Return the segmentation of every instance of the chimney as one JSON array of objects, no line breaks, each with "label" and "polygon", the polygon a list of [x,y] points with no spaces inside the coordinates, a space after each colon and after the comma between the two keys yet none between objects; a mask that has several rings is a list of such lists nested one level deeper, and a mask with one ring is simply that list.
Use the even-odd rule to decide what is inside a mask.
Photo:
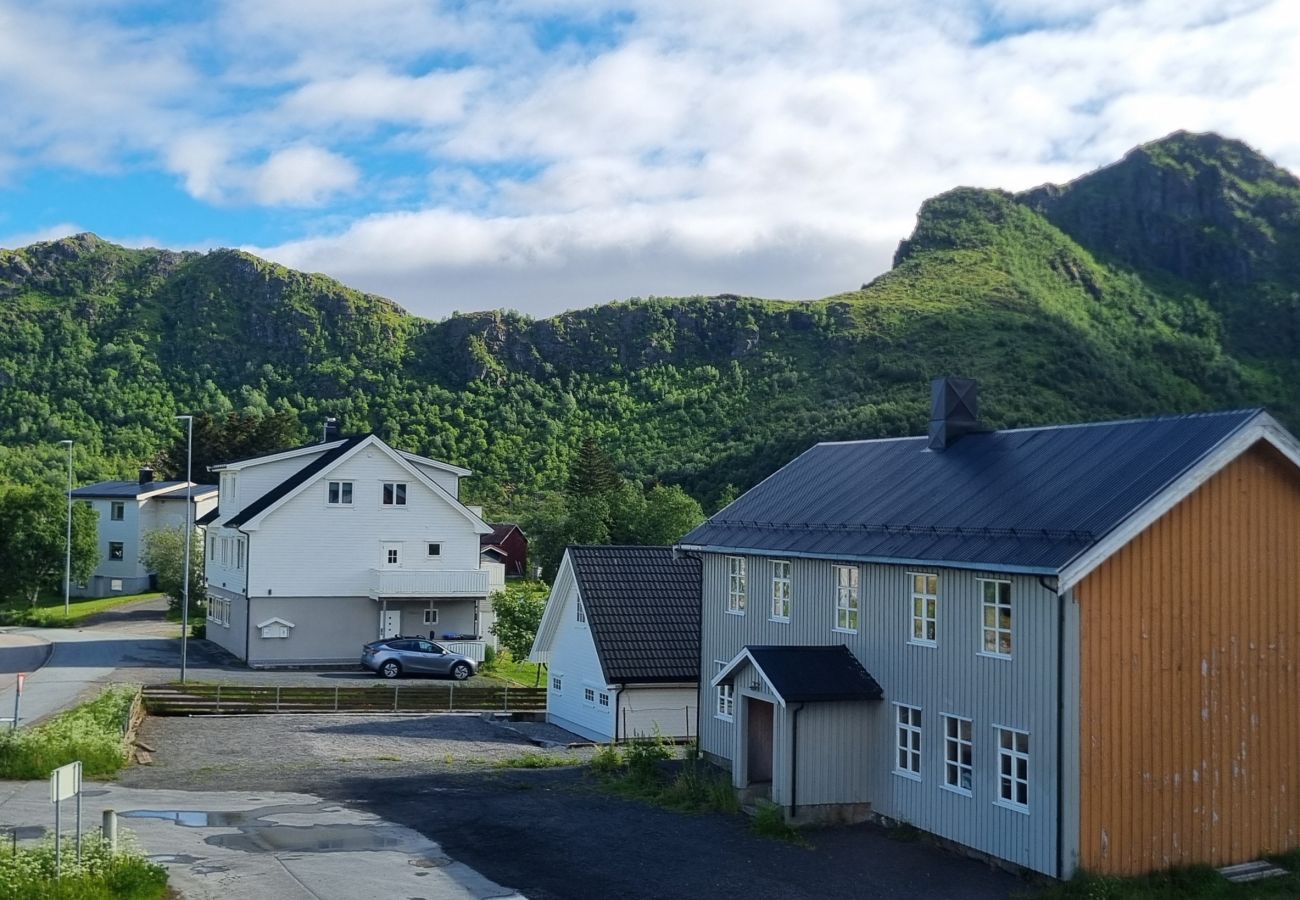
[{"label": "chimney", "polygon": [[978,431],[978,384],[972,379],[949,377],[932,380],[932,404],[929,428],[929,450],[944,450],[964,435]]},{"label": "chimney", "polygon": [[153,483],[155,474],[153,469],[149,467],[143,467],[139,469],[139,484],[142,485]]},{"label": "chimney", "polygon": [[334,417],[326,417],[323,427],[323,442],[328,443],[340,439],[340,428],[338,424],[338,420]]}]

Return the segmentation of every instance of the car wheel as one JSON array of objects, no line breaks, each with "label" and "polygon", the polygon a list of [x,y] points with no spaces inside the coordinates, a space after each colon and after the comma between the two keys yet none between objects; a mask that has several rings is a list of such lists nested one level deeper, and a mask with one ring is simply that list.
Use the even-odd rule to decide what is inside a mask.
[{"label": "car wheel", "polygon": [[454,679],[460,681],[466,680],[472,673],[471,667],[466,662],[459,662],[452,667],[451,674]]},{"label": "car wheel", "polygon": [[394,661],[388,661],[381,665],[379,672],[381,676],[387,679],[395,679],[401,675],[401,665]]}]

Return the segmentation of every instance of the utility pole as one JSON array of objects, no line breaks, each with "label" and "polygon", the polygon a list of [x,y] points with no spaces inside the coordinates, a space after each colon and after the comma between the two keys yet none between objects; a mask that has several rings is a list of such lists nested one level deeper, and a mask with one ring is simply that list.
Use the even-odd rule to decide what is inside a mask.
[{"label": "utility pole", "polygon": [[188,428],[187,439],[186,502],[186,523],[184,535],[184,568],[183,583],[180,682],[185,684],[187,669],[187,646],[189,627],[189,604],[190,558],[193,532],[192,481],[192,445],[193,415],[178,415],[177,420],[186,420]]},{"label": "utility pole", "polygon": [[65,619],[70,615],[71,544],[72,516],[73,442],[70,438],[58,442],[68,446],[67,501],[66,530],[64,596],[65,604]]}]

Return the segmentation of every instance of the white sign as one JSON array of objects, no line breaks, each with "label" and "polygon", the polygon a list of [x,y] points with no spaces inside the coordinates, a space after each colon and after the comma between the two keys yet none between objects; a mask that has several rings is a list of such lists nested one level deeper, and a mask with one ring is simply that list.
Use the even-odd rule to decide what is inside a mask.
[{"label": "white sign", "polygon": [[75,761],[53,771],[50,776],[51,802],[56,804],[63,800],[71,798],[81,791],[82,771],[82,765],[81,761]]}]

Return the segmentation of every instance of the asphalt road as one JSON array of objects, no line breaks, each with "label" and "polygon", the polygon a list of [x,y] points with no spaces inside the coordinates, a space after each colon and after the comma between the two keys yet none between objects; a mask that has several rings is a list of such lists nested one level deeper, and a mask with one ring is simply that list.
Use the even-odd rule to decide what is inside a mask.
[{"label": "asphalt road", "polygon": [[50,649],[49,645],[39,638],[23,635],[0,634],[0,675],[10,675],[21,672],[32,672],[41,666],[45,661]]}]

